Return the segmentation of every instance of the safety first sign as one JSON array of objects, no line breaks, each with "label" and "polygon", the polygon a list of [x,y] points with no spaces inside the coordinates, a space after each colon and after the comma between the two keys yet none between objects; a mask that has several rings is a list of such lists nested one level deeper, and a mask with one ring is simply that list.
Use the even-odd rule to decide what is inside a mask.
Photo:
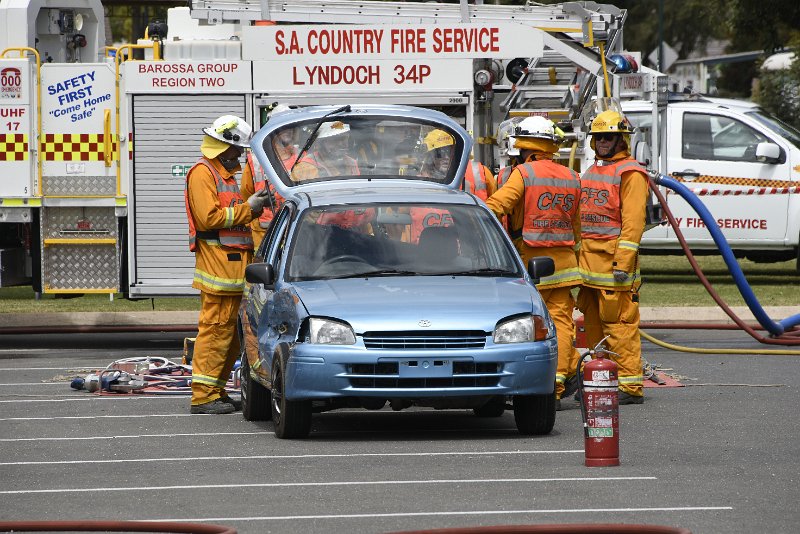
[{"label": "safety first sign", "polygon": [[542,55],[543,43],[540,30],[515,23],[492,24],[348,26],[344,25],[252,26],[243,28],[243,58],[254,61],[254,87],[267,87],[274,91],[372,91],[376,89],[402,91],[418,88],[429,90],[462,90],[472,88],[472,59],[528,57]]}]

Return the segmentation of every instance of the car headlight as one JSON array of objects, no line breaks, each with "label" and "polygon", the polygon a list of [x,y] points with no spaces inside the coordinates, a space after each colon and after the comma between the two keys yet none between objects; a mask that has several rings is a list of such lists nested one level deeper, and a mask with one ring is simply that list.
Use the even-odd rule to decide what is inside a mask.
[{"label": "car headlight", "polygon": [[519,343],[524,342],[541,341],[547,339],[549,332],[547,323],[543,317],[536,315],[529,315],[508,320],[499,324],[496,328],[493,337],[494,344]]},{"label": "car headlight", "polygon": [[350,326],[344,323],[328,319],[316,318],[309,319],[309,340],[311,344],[351,345],[355,344],[356,340],[354,332]]}]

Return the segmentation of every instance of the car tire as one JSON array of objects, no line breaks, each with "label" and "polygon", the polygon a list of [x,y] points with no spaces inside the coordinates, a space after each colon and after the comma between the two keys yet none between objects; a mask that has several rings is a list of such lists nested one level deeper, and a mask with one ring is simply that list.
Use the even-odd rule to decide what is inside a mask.
[{"label": "car tire", "polygon": [[285,398],[286,371],[288,356],[288,352],[284,347],[280,347],[273,359],[272,376],[272,400],[271,404],[272,416],[276,437],[283,439],[289,439],[304,438],[308,436],[311,426],[312,412],[311,401],[307,400],[301,401],[291,401]]},{"label": "car tire", "polygon": [[502,416],[504,414],[506,406],[506,400],[504,396],[495,396],[482,406],[473,409],[473,413],[477,416],[483,418],[494,418]]},{"label": "car tire", "polygon": [[556,413],[555,406],[555,393],[540,395],[527,395],[515,396],[513,400],[513,407],[515,420],[519,433],[525,435],[545,435],[550,433],[554,426]]},{"label": "car tire", "polygon": [[272,416],[271,405],[271,391],[250,376],[251,370],[244,345],[242,343],[241,354],[241,389],[242,413],[245,420],[250,421],[263,421],[270,420]]}]

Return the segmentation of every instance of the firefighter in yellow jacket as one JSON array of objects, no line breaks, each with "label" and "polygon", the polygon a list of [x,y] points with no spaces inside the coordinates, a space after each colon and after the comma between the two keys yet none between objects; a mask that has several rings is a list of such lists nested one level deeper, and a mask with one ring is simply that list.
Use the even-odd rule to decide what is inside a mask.
[{"label": "firefighter in yellow jacket", "polygon": [[643,404],[643,384],[640,337],[638,332],[639,320],[638,290],[639,284],[638,249],[645,228],[646,206],[648,191],[646,170],[630,155],[630,138],[633,128],[621,112],[609,109],[598,114],[590,125],[591,145],[596,154],[596,162],[582,176],[581,216],[582,240],[579,261],[584,286],[577,297],[578,307],[584,313],[586,337],[589,346],[593,346],[608,335],[607,348],[620,356],[613,357],[619,367],[619,404]]},{"label": "firefighter in yellow jacket", "polygon": [[190,249],[195,253],[196,263],[192,287],[200,290],[201,308],[192,364],[192,386],[191,413],[212,414],[230,413],[241,408],[241,401],[231,399],[225,390],[226,383],[240,351],[236,327],[236,319],[244,285],[244,269],[252,259],[253,245],[249,223],[260,215],[268,198],[263,194],[254,194],[244,203],[234,174],[242,169],[239,160],[253,131],[244,120],[228,114],[217,119],[210,128],[203,128],[205,134],[201,147],[202,156],[187,174],[185,196],[190,238]]},{"label": "firefighter in yellow jacket", "polygon": [[[516,166],[500,189],[488,199],[487,205],[498,217],[522,212],[521,227],[512,228],[512,237],[524,262],[536,256],[550,256],[555,262],[555,274],[541,279],[537,287],[555,324],[558,341],[558,360],[555,390],[558,410],[562,396],[575,390],[565,392],[565,382],[574,375],[579,356],[573,344],[574,327],[573,314],[575,302],[570,290],[581,283],[575,250],[580,242],[579,204],[581,193],[579,177],[576,172],[552,161],[560,140],[559,132],[551,120],[534,115],[521,121],[514,132],[514,147],[518,149],[523,163]],[[573,379],[570,384],[577,384]]]}]

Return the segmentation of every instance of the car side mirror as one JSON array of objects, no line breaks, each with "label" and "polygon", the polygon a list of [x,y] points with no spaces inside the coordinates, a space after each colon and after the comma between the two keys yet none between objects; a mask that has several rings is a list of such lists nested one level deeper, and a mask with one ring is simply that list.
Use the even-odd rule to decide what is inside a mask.
[{"label": "car side mirror", "polygon": [[756,160],[761,163],[774,164],[784,163],[785,159],[785,155],[780,147],[773,143],[763,142],[756,145]]},{"label": "car side mirror", "polygon": [[266,263],[254,263],[247,266],[245,270],[245,278],[248,283],[254,284],[258,283],[263,285],[267,289],[273,289],[275,280],[273,265]]},{"label": "car side mirror", "polygon": [[535,284],[539,283],[541,278],[552,275],[555,271],[555,264],[553,258],[541,256],[531,258],[528,263],[528,272]]}]

